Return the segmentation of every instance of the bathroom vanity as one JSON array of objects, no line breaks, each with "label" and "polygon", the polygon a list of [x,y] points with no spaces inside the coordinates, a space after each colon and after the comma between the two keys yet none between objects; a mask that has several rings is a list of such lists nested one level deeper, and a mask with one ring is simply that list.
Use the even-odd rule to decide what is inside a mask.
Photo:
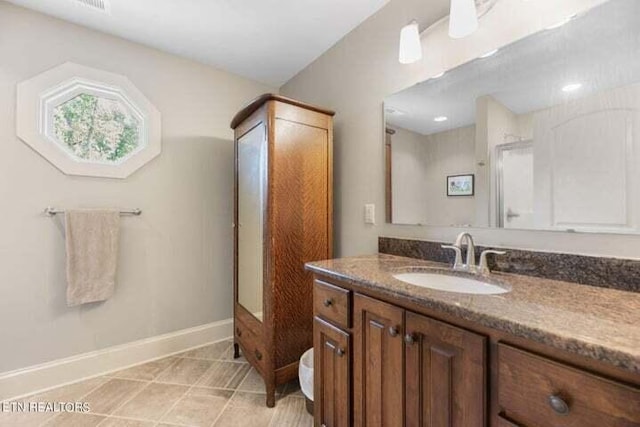
[{"label": "bathroom vanity", "polygon": [[[486,256],[475,271],[485,275],[466,276],[450,269],[461,264],[461,244],[451,245],[457,256],[440,254],[440,245],[398,245],[408,250],[385,254],[308,263],[306,267],[314,273],[315,423],[319,427],[366,426],[495,427],[640,427],[640,261],[586,257],[574,253],[599,253],[601,248],[587,244],[596,240],[569,237],[574,255],[512,250],[487,263]],[[528,37],[487,52],[455,68],[425,76],[430,78],[384,98],[384,125],[379,141],[384,144],[387,223],[421,225],[470,232],[481,229],[485,239],[495,242],[511,241],[520,246],[544,248],[548,237],[561,233],[640,234],[640,69],[640,1],[614,0],[603,3]],[[487,275],[489,264],[499,271]],[[432,235],[434,228],[419,235]]]},{"label": "bathroom vanity", "polygon": [[505,273],[492,273],[489,279],[509,292],[493,295],[477,295],[447,292],[411,285],[393,277],[399,273],[422,271],[442,272],[450,266],[440,263],[383,254],[310,263],[306,267],[314,273],[315,426],[341,426],[564,427],[621,427],[640,426],[640,294],[636,293]]}]

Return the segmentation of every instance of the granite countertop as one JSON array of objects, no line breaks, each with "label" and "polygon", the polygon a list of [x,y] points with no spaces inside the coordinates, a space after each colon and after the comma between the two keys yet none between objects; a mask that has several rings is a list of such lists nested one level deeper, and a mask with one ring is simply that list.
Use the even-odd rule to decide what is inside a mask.
[{"label": "granite countertop", "polygon": [[445,264],[384,254],[350,257],[309,263],[305,266],[311,271],[351,283],[363,289],[370,289],[379,294],[408,299],[415,304],[547,345],[562,350],[604,362],[640,375],[640,294],[624,291],[506,273],[492,273],[491,281],[511,288],[510,293],[495,295],[473,295],[433,290],[412,285],[395,279],[392,275],[399,272],[410,271],[410,267],[449,267]]}]

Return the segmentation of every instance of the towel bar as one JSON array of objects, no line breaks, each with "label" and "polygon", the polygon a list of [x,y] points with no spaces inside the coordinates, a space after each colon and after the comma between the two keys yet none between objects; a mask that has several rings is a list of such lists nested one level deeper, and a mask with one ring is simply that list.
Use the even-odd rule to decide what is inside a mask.
[{"label": "towel bar", "polygon": [[[45,208],[44,213],[49,216],[54,216],[58,214],[63,214],[66,212],[63,210],[57,209],[52,207],[49,207]],[[121,210],[120,213],[122,215],[130,215],[137,216],[141,215],[142,211],[140,209],[136,208],[137,209],[125,210]]]}]

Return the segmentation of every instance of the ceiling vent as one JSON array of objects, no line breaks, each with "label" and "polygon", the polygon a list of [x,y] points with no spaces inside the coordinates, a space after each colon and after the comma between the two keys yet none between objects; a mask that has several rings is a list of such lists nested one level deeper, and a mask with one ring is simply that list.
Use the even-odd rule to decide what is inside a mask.
[{"label": "ceiling vent", "polygon": [[110,4],[109,0],[74,0],[74,3],[92,10],[103,13],[110,14],[111,10]]}]

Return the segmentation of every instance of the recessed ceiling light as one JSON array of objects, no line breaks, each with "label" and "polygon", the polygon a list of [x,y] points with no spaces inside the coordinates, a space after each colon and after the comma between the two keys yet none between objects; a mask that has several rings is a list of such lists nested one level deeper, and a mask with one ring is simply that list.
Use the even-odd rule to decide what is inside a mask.
[{"label": "recessed ceiling light", "polygon": [[444,76],[445,72],[444,71],[431,77],[433,79],[437,79],[443,76]]},{"label": "recessed ceiling light", "polygon": [[436,122],[443,122],[448,120],[448,117],[444,116],[437,116],[439,117],[435,117],[434,120]]},{"label": "recessed ceiling light", "polygon": [[494,49],[480,56],[479,58],[483,58],[482,59],[490,57],[496,54],[499,50],[500,49]]},{"label": "recessed ceiling light", "polygon": [[572,92],[577,90],[581,88],[583,84],[579,83],[571,83],[562,87],[562,91],[565,92]]},{"label": "recessed ceiling light", "polygon": [[560,27],[566,24],[572,20],[578,15],[576,14],[574,14],[562,20],[557,23],[550,26],[545,29],[547,30],[552,30]]}]

